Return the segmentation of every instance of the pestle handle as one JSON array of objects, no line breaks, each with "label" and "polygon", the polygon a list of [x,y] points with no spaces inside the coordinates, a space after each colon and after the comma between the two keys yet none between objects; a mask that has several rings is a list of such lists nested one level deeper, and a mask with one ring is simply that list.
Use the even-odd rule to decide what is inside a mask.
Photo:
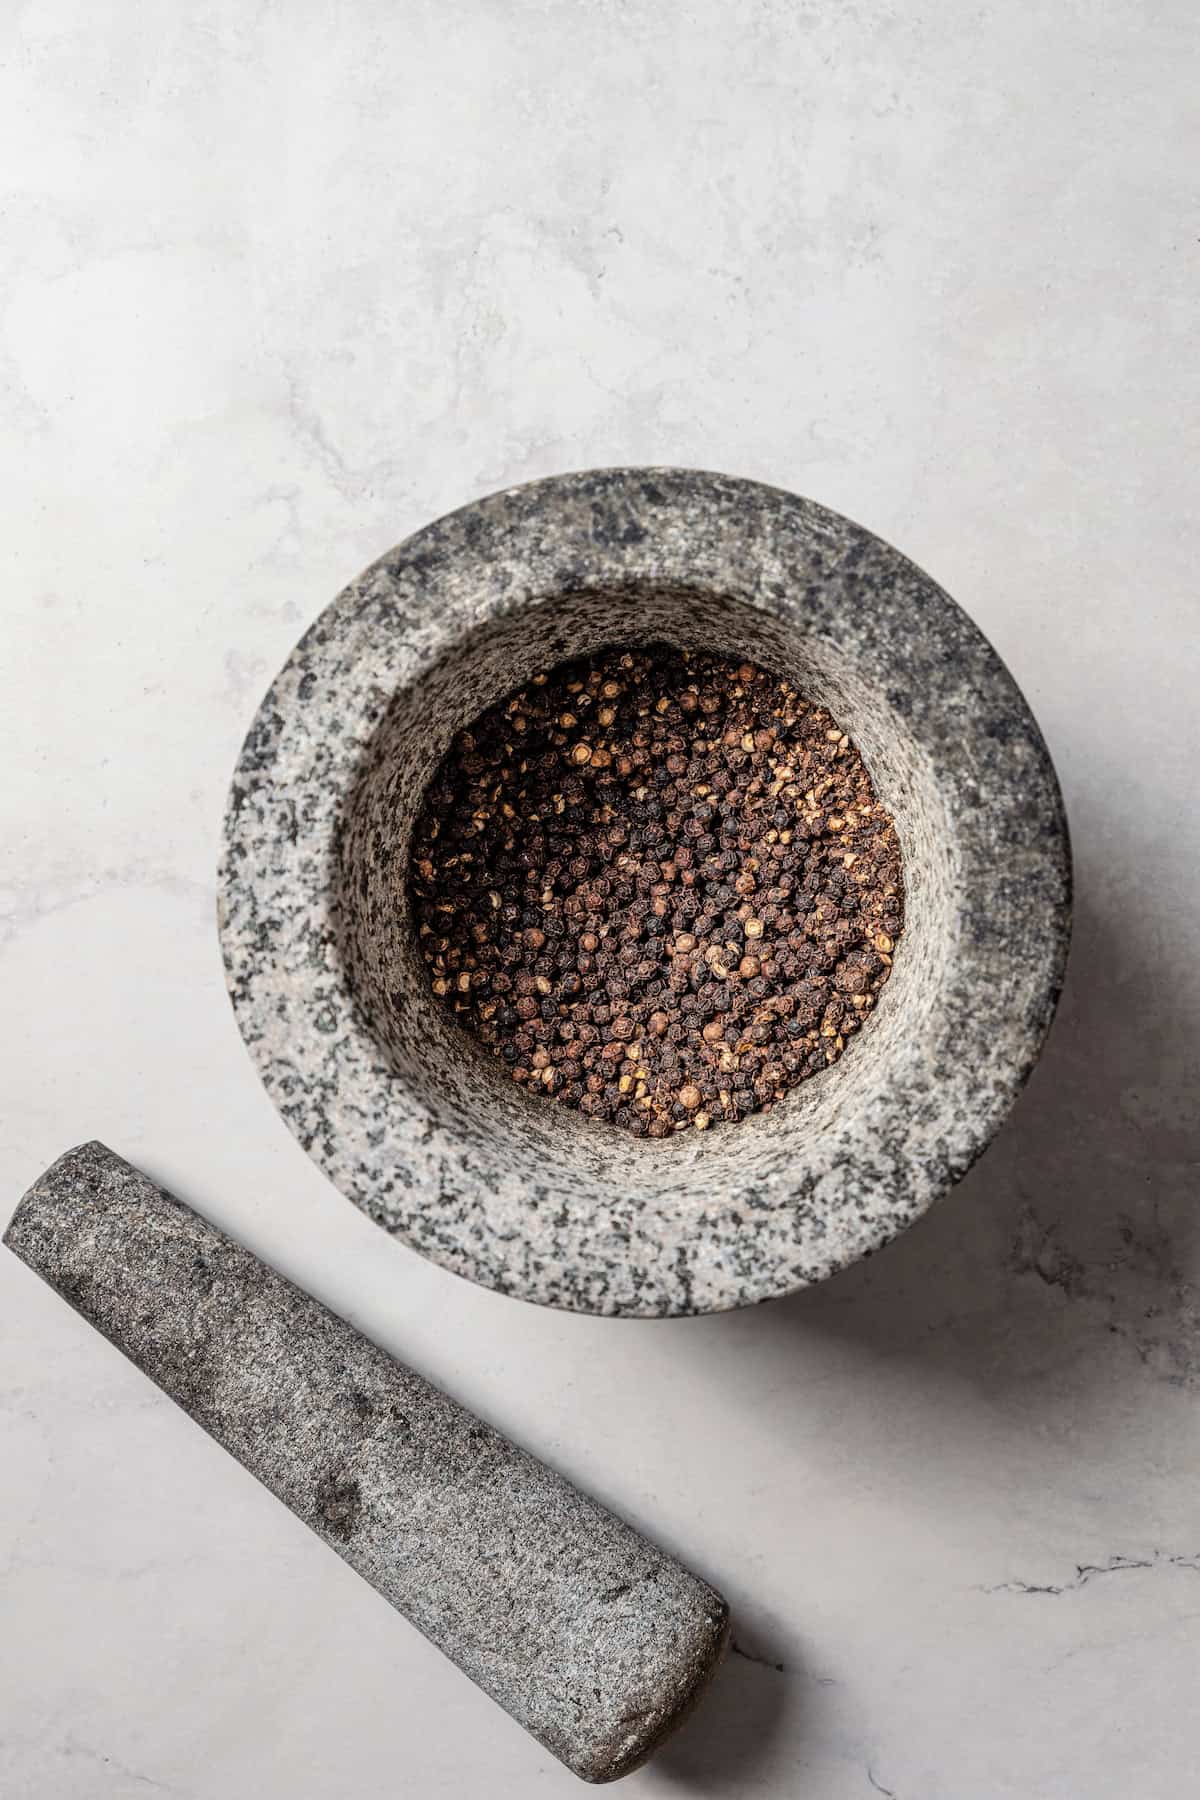
[{"label": "pestle handle", "polygon": [[717,1593],[619,1519],[386,1353],[104,1146],[93,1142],[67,1152],[29,1189],[3,1238],[8,1247],[111,1341],[547,1749],[588,1782],[616,1779],[642,1763],[689,1710],[719,1662],[728,1632],[728,1608]]}]

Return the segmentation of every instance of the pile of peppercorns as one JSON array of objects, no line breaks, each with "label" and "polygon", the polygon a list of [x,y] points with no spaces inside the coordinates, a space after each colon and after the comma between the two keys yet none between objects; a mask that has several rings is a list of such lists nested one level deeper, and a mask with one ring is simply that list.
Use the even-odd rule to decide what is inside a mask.
[{"label": "pile of peppercorns", "polygon": [[901,861],[893,820],[877,801],[861,757],[829,713],[754,665],[655,645],[562,664],[486,711],[455,739],[429,788],[414,839],[410,877],[414,919],[434,992],[527,1091],[639,1135],[661,1138],[766,1111],[799,1082],[835,1061],[869,1015],[889,971],[904,917]]}]

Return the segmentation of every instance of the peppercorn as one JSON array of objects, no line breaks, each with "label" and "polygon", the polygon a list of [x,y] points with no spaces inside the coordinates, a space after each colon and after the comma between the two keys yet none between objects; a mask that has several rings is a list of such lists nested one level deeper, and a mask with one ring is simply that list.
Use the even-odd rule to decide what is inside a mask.
[{"label": "peppercorn", "polygon": [[894,824],[876,799],[858,753],[828,713],[754,665],[659,647],[607,651],[548,671],[488,710],[455,740],[431,784],[414,836],[409,879],[413,917],[432,992],[530,1094],[650,1139],[737,1122],[837,1059],[866,1020],[890,972],[903,924],[903,882]]}]

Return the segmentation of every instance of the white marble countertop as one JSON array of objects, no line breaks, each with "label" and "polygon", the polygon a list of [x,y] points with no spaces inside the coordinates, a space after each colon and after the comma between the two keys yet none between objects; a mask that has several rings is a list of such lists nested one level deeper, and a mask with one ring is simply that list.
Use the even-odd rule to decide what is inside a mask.
[{"label": "white marble countertop", "polygon": [[[692,1562],[730,1595],[740,1644],[703,1711],[627,1792],[847,1800],[1180,1800],[1200,1779],[1195,1683],[1200,1619],[1197,763],[1196,286],[1197,38],[1190,4],[972,7],[657,0],[316,6],[205,0],[146,10],[41,0],[6,10],[0,108],[5,183],[0,402],[8,575],[0,617],[2,1215],[60,1149],[98,1135]],[[905,549],[968,607],[1023,683],[1058,759],[1076,840],[1079,913],[1068,992],[1044,1062],[997,1145],[951,1199],[889,1252],[818,1290],[747,1314],[658,1324],[561,1317],[472,1289],[391,1242],[333,1192],[274,1115],[241,1048],[223,988],[213,921],[214,866],[226,778],[260,692],[302,628],[352,573],[419,524],[482,491],[556,470],[619,462],[697,463],[779,483],[841,509]],[[572,1796],[578,1786],[12,1257],[0,1257],[0,1792],[9,1800]]]}]

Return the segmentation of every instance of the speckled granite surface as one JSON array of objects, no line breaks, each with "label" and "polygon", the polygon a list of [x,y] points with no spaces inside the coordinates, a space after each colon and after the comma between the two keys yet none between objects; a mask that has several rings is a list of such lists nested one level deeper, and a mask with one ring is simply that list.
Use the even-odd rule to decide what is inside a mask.
[{"label": "speckled granite surface", "polygon": [[547,1748],[587,1781],[611,1781],[637,1767],[689,1712],[720,1661],[728,1631],[728,1610],[718,1594],[602,1507],[390,1356],[100,1143],[89,1143],[65,1154],[28,1190],[3,1241]]},{"label": "speckled granite surface", "polygon": [[[678,1314],[736,1307],[815,1282],[895,1237],[963,1173],[994,1133],[1036,1058],[1061,986],[1069,926],[1069,852],[1060,795],[1041,735],[1011,677],[968,618],[926,575],[871,533],[813,503],[756,483],[696,471],[626,469],[558,477],[489,497],[436,522],[375,563],[319,617],[273,684],[244,745],[230,795],[220,897],[222,943],[236,1018],[268,1090],[296,1135],[344,1193],[407,1243],[462,1275],[523,1298],[593,1313]],[[455,731],[486,704],[542,667],[607,643],[658,640],[713,646],[783,673],[830,708],[859,745],[901,833],[908,923],[892,979],[853,1052],[764,1117],[694,1140],[642,1143],[524,1097],[453,1025],[429,994],[407,921],[407,843],[424,786]]]}]

